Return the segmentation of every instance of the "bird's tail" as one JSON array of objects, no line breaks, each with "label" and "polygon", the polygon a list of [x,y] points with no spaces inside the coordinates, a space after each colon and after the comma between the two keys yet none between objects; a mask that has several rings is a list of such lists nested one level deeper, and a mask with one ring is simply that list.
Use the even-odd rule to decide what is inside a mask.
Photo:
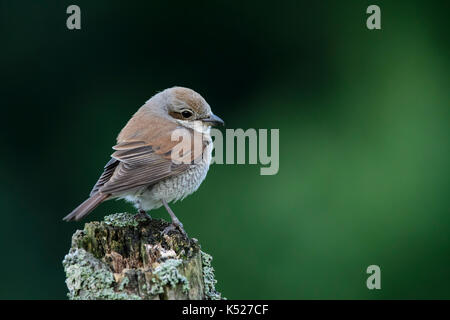
[{"label": "bird's tail", "polygon": [[88,214],[93,210],[102,202],[107,199],[110,195],[97,192],[90,197],[82,203],[69,214],[63,218],[63,220],[68,221],[79,220]]}]

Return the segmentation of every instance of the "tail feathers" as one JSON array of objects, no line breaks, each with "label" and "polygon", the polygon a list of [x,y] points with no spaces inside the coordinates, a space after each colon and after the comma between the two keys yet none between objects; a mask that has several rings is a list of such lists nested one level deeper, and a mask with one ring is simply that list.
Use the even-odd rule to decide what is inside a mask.
[{"label": "tail feathers", "polygon": [[96,193],[86,200],[76,208],[69,214],[63,218],[63,220],[68,221],[79,220],[88,214],[93,210],[102,202],[107,199],[110,195],[108,194],[103,194],[99,192],[97,193]]}]

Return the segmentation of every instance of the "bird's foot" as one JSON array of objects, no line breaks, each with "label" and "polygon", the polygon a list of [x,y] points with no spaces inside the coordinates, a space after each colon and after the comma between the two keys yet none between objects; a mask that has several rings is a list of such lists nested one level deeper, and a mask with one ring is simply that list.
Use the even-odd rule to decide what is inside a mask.
[{"label": "bird's foot", "polygon": [[135,215],[135,219],[140,220],[150,220],[152,219],[150,215],[144,210],[140,209],[142,210],[139,210],[137,214]]},{"label": "bird's foot", "polygon": [[169,226],[165,228],[162,232],[163,235],[168,235],[169,232],[178,230],[182,234],[187,238],[189,237],[183,227],[182,223],[179,221],[173,221]]}]

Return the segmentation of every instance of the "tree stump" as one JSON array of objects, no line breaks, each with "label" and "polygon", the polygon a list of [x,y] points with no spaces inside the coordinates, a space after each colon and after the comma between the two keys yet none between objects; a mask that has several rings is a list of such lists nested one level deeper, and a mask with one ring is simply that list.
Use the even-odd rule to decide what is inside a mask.
[{"label": "tree stump", "polygon": [[197,300],[212,299],[222,299],[221,294],[214,289],[216,281],[211,263],[212,257],[202,251],[196,239],[188,239],[176,230],[165,235],[161,232],[170,224],[166,221],[147,218],[126,213],[119,213],[104,217],[104,221],[86,223],[83,230],[77,230],[73,236],[71,248],[63,261],[69,298],[85,300],[102,299],[139,299],[154,300],[193,299]]}]

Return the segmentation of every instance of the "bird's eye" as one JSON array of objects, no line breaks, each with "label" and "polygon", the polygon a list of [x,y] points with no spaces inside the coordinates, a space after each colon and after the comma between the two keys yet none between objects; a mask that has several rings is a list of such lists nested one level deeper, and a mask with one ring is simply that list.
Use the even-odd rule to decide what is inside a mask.
[{"label": "bird's eye", "polygon": [[181,115],[185,118],[190,118],[192,116],[192,112],[188,110],[185,110],[181,112]]}]

